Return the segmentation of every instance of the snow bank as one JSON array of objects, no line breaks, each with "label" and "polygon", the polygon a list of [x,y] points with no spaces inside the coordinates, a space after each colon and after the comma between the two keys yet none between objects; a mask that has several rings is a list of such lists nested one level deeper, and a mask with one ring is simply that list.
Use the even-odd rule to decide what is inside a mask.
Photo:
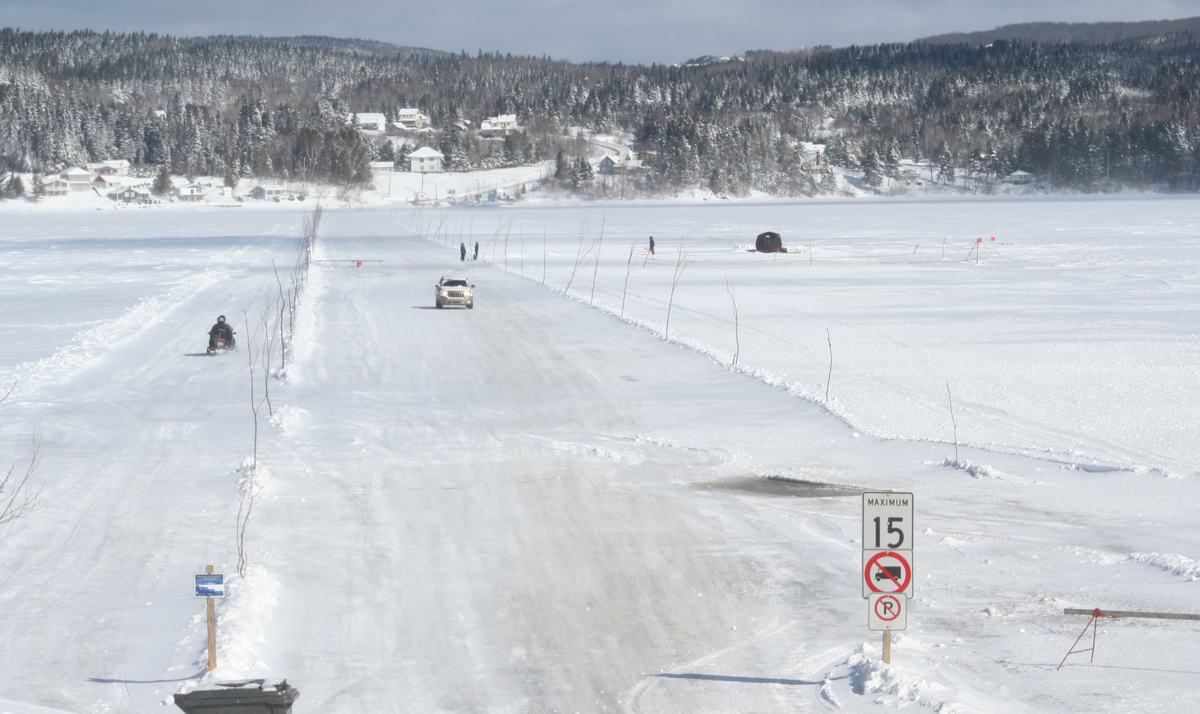
[{"label": "snow bank", "polygon": [[[291,342],[289,351],[290,361],[285,371],[285,377],[288,382],[296,384],[302,383],[307,378],[307,364],[311,359],[319,343],[320,333],[317,308],[326,292],[328,284],[328,269],[317,263],[312,263],[309,268],[306,283],[298,302],[295,330],[291,336]],[[320,238],[318,238],[315,259],[322,255]]]},{"label": "snow bank", "polygon": [[209,678],[216,680],[261,676],[268,665],[259,659],[259,650],[266,641],[266,635],[279,595],[279,582],[264,566],[252,564],[247,568],[246,577],[232,576],[227,585],[227,595],[218,611],[220,623],[218,638],[218,667]]},{"label": "snow bank", "polygon": [[306,410],[298,406],[285,404],[277,408],[269,421],[278,429],[282,438],[294,438],[305,431],[312,421],[311,414]]},{"label": "snow bank", "polygon": [[975,463],[968,460],[958,460],[948,457],[943,460],[941,466],[961,470],[975,478],[1004,478],[1005,474],[988,465]]},{"label": "snow bank", "polygon": [[[878,655],[869,645],[864,644],[859,651],[848,657],[844,664],[848,672],[851,691],[855,694],[872,698],[875,704],[889,707],[900,708],[913,704],[944,714],[953,714],[962,711],[958,705],[946,701],[953,693],[942,684],[907,675],[901,667],[883,664]],[[897,649],[903,639],[902,634],[892,644]]]},{"label": "snow bank", "polygon": [[1134,553],[1129,556],[1131,560],[1157,568],[1173,575],[1179,576],[1190,582],[1200,581],[1200,563],[1193,559],[1185,556],[1174,554],[1146,553]]}]

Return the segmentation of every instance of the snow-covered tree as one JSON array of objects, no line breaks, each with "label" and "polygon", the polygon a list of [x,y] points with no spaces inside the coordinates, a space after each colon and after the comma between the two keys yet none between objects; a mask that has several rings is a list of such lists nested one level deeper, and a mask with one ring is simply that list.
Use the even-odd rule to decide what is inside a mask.
[{"label": "snow-covered tree", "polygon": [[169,195],[172,190],[173,186],[170,173],[168,167],[163,166],[160,170],[153,184],[152,188],[154,193],[160,196],[164,196]]},{"label": "snow-covered tree", "polygon": [[867,149],[862,155],[860,159],[860,163],[863,173],[863,182],[870,187],[877,189],[883,182],[883,176],[879,159],[875,149]]}]

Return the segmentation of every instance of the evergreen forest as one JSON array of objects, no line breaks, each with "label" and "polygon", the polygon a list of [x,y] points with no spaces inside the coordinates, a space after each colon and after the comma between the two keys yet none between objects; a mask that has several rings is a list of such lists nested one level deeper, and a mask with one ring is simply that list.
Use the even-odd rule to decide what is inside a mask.
[{"label": "evergreen forest", "polygon": [[[787,197],[832,191],[831,165],[860,173],[865,186],[879,186],[906,159],[931,162],[942,179],[957,172],[994,180],[1020,168],[1048,186],[1085,191],[1136,189],[1179,191],[1200,189],[1200,42],[1189,32],[1100,43],[1041,43],[1000,39],[983,45],[923,42],[781,52],[748,52],[743,57],[680,65],[577,64],[541,57],[443,52],[327,38],[175,37],[142,33],[0,31],[0,172],[52,172],[91,161],[126,158],[144,176],[165,170],[180,175],[299,178],[352,186],[370,181],[369,161],[398,159],[400,151],[428,143],[445,153],[447,170],[473,170],[552,160],[576,168],[584,152],[573,128],[628,135],[644,160],[637,187],[649,195],[700,186],[734,197],[755,190]],[[418,108],[431,119],[431,133],[389,141],[365,135],[346,123],[352,112],[380,112],[392,120],[405,106]],[[514,113],[524,130],[500,139],[481,138],[473,129],[481,119]],[[816,159],[803,142],[825,145]]]}]

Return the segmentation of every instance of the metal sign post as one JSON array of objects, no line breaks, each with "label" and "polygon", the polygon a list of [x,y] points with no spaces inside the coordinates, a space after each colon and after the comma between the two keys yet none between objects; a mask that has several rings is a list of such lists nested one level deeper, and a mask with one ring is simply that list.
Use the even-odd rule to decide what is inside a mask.
[{"label": "metal sign post", "polygon": [[205,669],[206,673],[215,670],[217,663],[217,654],[216,637],[217,629],[215,605],[214,598],[225,597],[225,591],[224,574],[214,573],[214,567],[211,563],[205,566],[205,574],[195,574],[194,578],[195,582],[194,597],[198,598],[202,597],[206,599],[208,642],[208,661]]},{"label": "metal sign post", "polygon": [[912,597],[913,583],[913,544],[914,538],[913,493],[870,492],[863,494],[863,558],[862,579],[863,597],[868,600],[868,625],[870,630],[883,632],[882,653],[883,663],[891,664],[891,632],[905,630],[907,626],[907,601]]}]

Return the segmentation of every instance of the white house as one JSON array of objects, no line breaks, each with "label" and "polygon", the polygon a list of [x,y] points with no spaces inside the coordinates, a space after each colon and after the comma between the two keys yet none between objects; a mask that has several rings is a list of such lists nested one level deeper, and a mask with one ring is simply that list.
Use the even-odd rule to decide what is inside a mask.
[{"label": "white house", "polygon": [[386,120],[384,114],[380,113],[366,112],[362,113],[353,113],[348,116],[347,123],[351,124],[356,128],[365,133],[384,133],[386,130]]},{"label": "white house", "polygon": [[86,191],[91,190],[92,186],[93,174],[86,169],[79,167],[72,167],[60,173],[60,178],[66,181],[71,191]]},{"label": "white house", "polygon": [[260,185],[254,187],[249,194],[252,198],[263,200],[271,199],[278,200],[289,193],[286,189],[280,187]]},{"label": "white house", "polygon": [[503,136],[521,129],[517,124],[516,115],[512,114],[506,114],[484,119],[480,124],[479,133],[484,136]]},{"label": "white house", "polygon": [[109,196],[114,200],[124,203],[130,203],[149,204],[155,202],[150,192],[143,188],[127,187]]},{"label": "white house", "polygon": [[443,169],[442,164],[444,156],[441,152],[429,147],[422,147],[417,150],[408,154],[406,158],[409,160],[411,172],[420,173],[441,172]]},{"label": "white house", "polygon": [[100,170],[102,172],[106,169],[113,171],[118,176],[128,176],[130,172],[130,164],[129,160],[119,159],[117,160],[106,160],[101,162],[104,168]]},{"label": "white house", "polygon": [[1002,182],[1007,184],[1020,185],[1028,184],[1034,182],[1034,177],[1031,173],[1021,170],[1016,170],[1003,178]]},{"label": "white house", "polygon": [[102,174],[95,177],[92,182],[92,187],[101,194],[106,196],[114,191],[118,190],[124,186],[123,182],[111,175],[104,175]]},{"label": "white house", "polygon": [[40,193],[45,196],[65,196],[71,191],[71,187],[69,183],[66,179],[56,176],[52,176],[47,178],[40,183]]},{"label": "white house", "polygon": [[203,200],[206,196],[207,190],[205,187],[195,183],[189,183],[189,184],[176,188],[175,193],[178,199],[185,202],[194,202]]},{"label": "white house", "polygon": [[106,160],[98,162],[91,162],[86,164],[86,169],[99,176],[128,176],[130,172],[130,161],[121,159],[119,160]]},{"label": "white house", "polygon": [[372,173],[389,173],[395,170],[394,162],[390,161],[369,161],[369,167]]},{"label": "white house", "polygon": [[399,128],[408,129],[420,129],[428,127],[431,121],[429,117],[420,112],[418,108],[401,108],[393,124]]}]

